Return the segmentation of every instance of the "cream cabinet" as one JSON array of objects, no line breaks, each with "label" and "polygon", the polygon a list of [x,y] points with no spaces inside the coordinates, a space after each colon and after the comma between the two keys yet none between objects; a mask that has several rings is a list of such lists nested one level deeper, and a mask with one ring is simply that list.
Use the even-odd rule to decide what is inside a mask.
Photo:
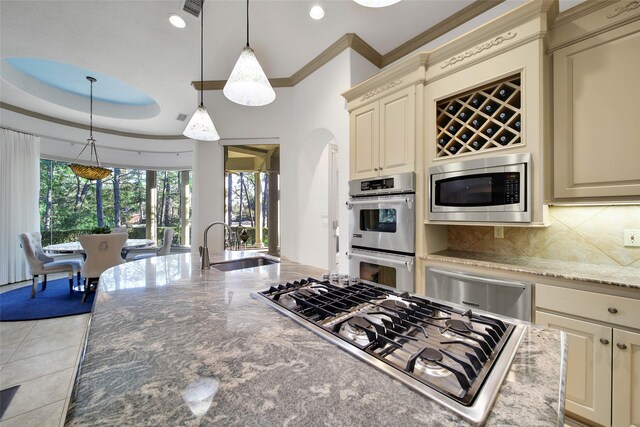
[{"label": "cream cabinet", "polygon": [[536,311],[536,322],[564,331],[567,335],[568,343],[568,358],[566,392],[566,410],[572,413],[603,425],[610,425],[611,403],[611,363],[612,357],[611,350],[612,332],[611,328],[562,316]]},{"label": "cream cabinet", "polygon": [[640,426],[640,334],[631,332],[613,329],[613,342],[615,346],[613,357],[613,411],[612,424],[614,427],[623,426]]},{"label": "cream cabinet", "polygon": [[548,325],[566,332],[568,341],[568,354],[566,396],[566,411],[600,425],[617,427],[640,426],[640,334],[623,328],[640,330],[640,300],[541,284],[536,284],[536,323]]},{"label": "cream cabinet", "polygon": [[[640,87],[638,80],[640,73],[640,12],[635,18],[629,14],[638,12],[637,7],[614,16],[615,7],[611,6],[610,14],[597,17],[597,25],[626,17],[634,21],[608,31],[590,36],[553,52],[553,199],[558,200],[594,199],[603,200],[640,200],[640,121],[637,116]],[[589,26],[591,21],[579,21],[580,25]]]},{"label": "cream cabinet", "polygon": [[412,171],[414,170],[415,136],[415,87],[411,86],[353,110],[350,115],[350,179],[361,179]]}]

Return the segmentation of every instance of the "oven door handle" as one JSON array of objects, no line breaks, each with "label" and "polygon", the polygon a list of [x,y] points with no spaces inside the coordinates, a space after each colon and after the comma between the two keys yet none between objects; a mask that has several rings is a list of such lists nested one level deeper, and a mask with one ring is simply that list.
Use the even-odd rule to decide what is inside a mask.
[{"label": "oven door handle", "polygon": [[[414,262],[413,260],[409,261],[404,261],[384,258],[383,261],[386,262],[405,266],[409,272],[412,272]],[[346,254],[349,260],[353,257],[357,257],[368,260],[376,261],[380,261],[382,259],[379,257],[362,254],[354,254],[348,250]]]},{"label": "oven door handle", "polygon": [[474,281],[502,286],[520,288],[525,289],[531,284],[523,282],[507,280],[478,276],[462,273],[442,270],[435,268],[428,268],[432,272],[437,273],[442,275],[460,279],[464,281]]},{"label": "oven door handle", "polygon": [[388,198],[372,200],[350,200],[346,202],[347,209],[352,209],[353,206],[360,205],[376,205],[403,204],[407,204],[408,208],[411,209],[413,208],[414,198],[404,197],[402,198]]}]

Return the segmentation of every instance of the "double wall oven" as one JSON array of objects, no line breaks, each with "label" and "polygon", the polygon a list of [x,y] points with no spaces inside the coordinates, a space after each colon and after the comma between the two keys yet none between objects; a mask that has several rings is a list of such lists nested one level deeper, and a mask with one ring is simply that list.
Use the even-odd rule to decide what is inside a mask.
[{"label": "double wall oven", "polygon": [[349,235],[350,235],[350,249],[347,254],[349,259],[349,275],[358,277],[364,281],[382,284],[403,291],[414,292],[415,237],[415,174],[411,172],[386,177],[349,181],[349,200],[346,205],[351,212]]}]

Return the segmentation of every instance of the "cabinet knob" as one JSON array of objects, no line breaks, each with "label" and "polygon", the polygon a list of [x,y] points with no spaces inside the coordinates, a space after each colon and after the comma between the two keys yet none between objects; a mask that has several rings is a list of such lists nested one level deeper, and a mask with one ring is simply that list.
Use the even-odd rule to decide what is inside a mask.
[{"label": "cabinet knob", "polygon": [[614,307],[609,307],[608,310],[609,313],[614,314],[618,313],[618,310]]},{"label": "cabinet knob", "polygon": [[378,171],[378,168],[376,167],[372,168],[375,170],[373,171]]},{"label": "cabinet knob", "polygon": [[628,349],[627,348],[626,344],[622,343],[617,343],[616,345],[619,349],[624,350]]},{"label": "cabinet knob", "polygon": [[610,344],[609,343],[609,340],[605,338],[600,338],[599,340],[601,344],[606,345]]}]

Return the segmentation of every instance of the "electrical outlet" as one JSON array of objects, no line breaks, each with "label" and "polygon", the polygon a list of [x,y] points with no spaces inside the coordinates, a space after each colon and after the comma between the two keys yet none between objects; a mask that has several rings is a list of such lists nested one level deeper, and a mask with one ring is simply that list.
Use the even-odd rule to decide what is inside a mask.
[{"label": "electrical outlet", "polygon": [[502,226],[494,226],[494,238],[499,239],[503,239],[504,237],[504,227]]},{"label": "electrical outlet", "polygon": [[640,247],[640,230],[638,229],[625,229],[624,232],[624,246],[635,247]]}]

